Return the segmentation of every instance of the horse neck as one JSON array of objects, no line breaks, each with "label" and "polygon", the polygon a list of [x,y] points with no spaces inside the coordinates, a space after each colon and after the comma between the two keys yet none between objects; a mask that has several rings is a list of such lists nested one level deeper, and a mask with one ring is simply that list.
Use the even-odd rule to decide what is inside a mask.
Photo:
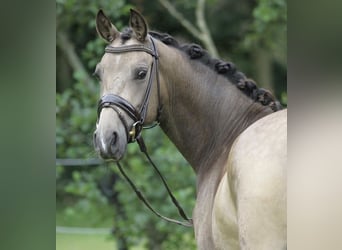
[{"label": "horse neck", "polygon": [[[252,123],[273,111],[269,108],[265,107],[255,102],[246,96],[225,78],[221,76],[200,62],[190,61],[183,52],[160,43],[159,45],[160,63],[160,74],[165,85],[165,93],[163,97],[163,109],[161,119],[161,127],[182,154],[192,166],[197,175],[202,175],[208,172],[215,162],[219,160],[220,156],[227,156],[232,144],[237,136]],[[215,164],[223,167],[224,164]]]}]

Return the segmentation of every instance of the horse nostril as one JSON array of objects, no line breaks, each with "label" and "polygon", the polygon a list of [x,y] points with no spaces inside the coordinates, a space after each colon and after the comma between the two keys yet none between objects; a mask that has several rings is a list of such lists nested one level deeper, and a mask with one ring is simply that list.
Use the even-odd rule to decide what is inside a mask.
[{"label": "horse nostril", "polygon": [[113,132],[113,136],[111,142],[111,146],[115,146],[115,145],[117,142],[117,133],[115,132]]}]

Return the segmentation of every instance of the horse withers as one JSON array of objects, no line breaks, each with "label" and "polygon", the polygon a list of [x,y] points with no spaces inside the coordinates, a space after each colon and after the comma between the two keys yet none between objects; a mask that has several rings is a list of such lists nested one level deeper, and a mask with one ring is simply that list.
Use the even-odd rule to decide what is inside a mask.
[{"label": "horse withers", "polygon": [[96,16],[96,26],[98,34],[109,43],[101,60],[97,65],[95,73],[100,80],[100,98],[94,142],[95,148],[102,158],[118,161],[124,156],[127,144],[140,138],[143,127],[156,121],[196,172],[197,179],[196,194],[196,203],[193,213],[193,222],[198,249],[286,249],[286,156],[287,110],[283,110],[271,93],[256,86],[253,82],[236,69],[234,65],[211,57],[198,45],[181,45],[169,35],[150,31],[144,18],[137,11],[131,10],[129,28],[119,32],[101,9]]}]

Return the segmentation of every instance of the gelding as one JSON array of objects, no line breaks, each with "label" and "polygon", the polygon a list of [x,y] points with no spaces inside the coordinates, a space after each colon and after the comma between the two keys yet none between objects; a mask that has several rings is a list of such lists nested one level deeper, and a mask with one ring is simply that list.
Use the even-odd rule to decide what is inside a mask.
[{"label": "gelding", "polygon": [[193,168],[197,176],[196,197],[196,204],[193,211],[193,223],[198,249],[256,249],[265,250],[286,249],[286,172],[285,168],[287,153],[287,110],[282,108],[269,91],[259,88],[231,63],[212,58],[199,45],[193,44],[180,45],[171,35],[149,31],[146,21],[140,13],[131,9],[129,28],[119,32],[101,9],[96,16],[96,26],[98,34],[109,43],[101,60],[96,67],[95,74],[100,80],[100,97],[96,130],[94,134],[94,146],[102,158],[118,161],[124,156],[127,144],[137,140],[144,149],[141,140],[141,130],[147,125],[157,121],[161,128]]}]

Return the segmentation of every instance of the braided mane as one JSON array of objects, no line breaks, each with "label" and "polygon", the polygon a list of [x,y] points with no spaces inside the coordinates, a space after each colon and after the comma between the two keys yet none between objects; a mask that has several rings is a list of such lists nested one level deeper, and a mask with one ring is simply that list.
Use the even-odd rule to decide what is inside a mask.
[{"label": "braided mane", "polygon": [[191,60],[195,59],[206,65],[213,70],[227,78],[232,83],[246,95],[251,98],[255,101],[265,106],[269,106],[273,111],[277,111],[282,109],[281,105],[272,94],[271,92],[267,90],[262,88],[258,88],[256,84],[253,80],[246,77],[242,72],[238,71],[234,64],[231,62],[226,62],[222,60],[211,57],[207,51],[203,49],[200,45],[194,44],[186,44],[182,45],[170,35],[165,33],[161,33],[150,31],[149,34],[153,37],[159,40],[165,44],[179,49],[184,52],[188,55]]},{"label": "braided mane", "polygon": [[[165,44],[176,48],[182,51],[188,55],[191,60],[197,60],[209,67],[211,69],[227,78],[227,79],[239,89],[247,96],[264,106],[269,106],[273,111],[277,111],[282,109],[280,102],[274,97],[270,91],[262,88],[258,88],[256,84],[253,80],[246,77],[242,72],[238,71],[234,64],[231,62],[226,62],[222,60],[211,57],[207,51],[197,44],[179,44],[177,40],[168,34],[166,33],[162,33],[151,31],[148,33],[154,38],[159,40]],[[132,32],[130,28],[126,28],[121,35],[121,38],[123,42],[131,38]]]}]

